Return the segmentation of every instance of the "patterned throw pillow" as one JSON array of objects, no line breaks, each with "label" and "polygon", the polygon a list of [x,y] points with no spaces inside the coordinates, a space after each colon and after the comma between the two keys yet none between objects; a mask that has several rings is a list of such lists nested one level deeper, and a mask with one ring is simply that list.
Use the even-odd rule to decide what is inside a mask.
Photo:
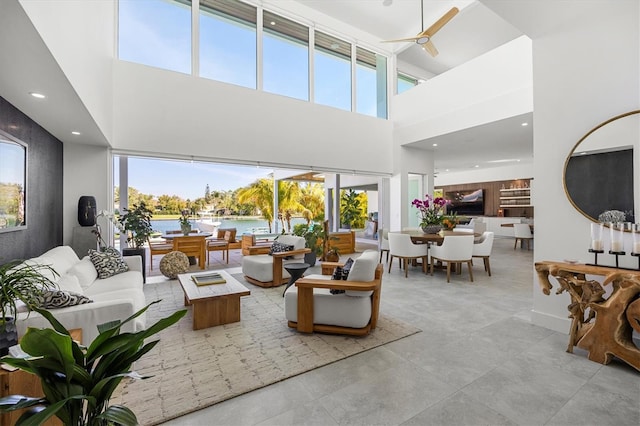
[{"label": "patterned throw pillow", "polygon": [[89,256],[94,266],[98,273],[98,278],[102,279],[111,277],[112,276],[129,270],[128,266],[124,261],[119,251],[112,247],[108,247],[102,253],[92,249],[89,250]]},{"label": "patterned throw pillow", "polygon": [[52,309],[89,303],[94,302],[87,297],[81,294],[69,291],[59,290],[45,290],[39,300],[39,304],[41,308]]},{"label": "patterned throw pillow", "polygon": [[274,253],[279,253],[283,252],[292,251],[295,247],[292,245],[285,244],[275,241],[272,245],[269,252],[269,255],[272,255]]}]

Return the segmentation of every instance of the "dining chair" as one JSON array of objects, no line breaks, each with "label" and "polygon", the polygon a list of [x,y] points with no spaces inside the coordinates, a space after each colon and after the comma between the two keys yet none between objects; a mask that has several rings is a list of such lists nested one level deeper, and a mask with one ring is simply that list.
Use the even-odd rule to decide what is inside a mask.
[{"label": "dining chair", "polygon": [[389,244],[388,233],[389,235],[388,229],[383,228],[378,230],[378,238],[380,250],[380,256],[379,263],[382,263],[382,259],[383,253],[386,253],[386,262],[389,263]]},{"label": "dining chair", "polygon": [[210,257],[211,251],[222,251],[222,259],[225,260],[228,265],[229,261],[229,245],[232,238],[232,231],[225,231],[223,238],[209,238],[205,239],[206,243],[207,257],[207,264],[210,264]]},{"label": "dining chair", "polygon": [[518,241],[521,241],[523,244],[526,240],[527,250],[530,250],[530,244],[533,239],[533,235],[531,231],[530,225],[526,223],[516,223],[513,225],[514,231],[514,235],[515,239],[514,244],[514,251],[517,247]]},{"label": "dining chair", "polygon": [[167,242],[164,240],[159,241],[155,241],[148,239],[149,250],[150,256],[150,272],[153,268],[153,255],[162,255],[170,253],[173,249],[173,242]]},{"label": "dining chair", "polygon": [[405,270],[405,277],[408,277],[408,260],[414,260],[421,259],[423,272],[426,274],[426,267],[428,260],[428,244],[415,244],[413,243],[409,234],[388,232],[389,244],[389,250],[391,258],[389,265],[389,271],[390,273],[394,257],[398,258]]},{"label": "dining chair", "polygon": [[473,253],[472,257],[477,258],[482,258],[484,263],[484,268],[490,277],[491,275],[490,263],[489,258],[491,254],[494,238],[494,232],[487,231],[482,234],[480,242],[474,243],[473,248]]},{"label": "dining chair", "polygon": [[446,262],[447,282],[450,283],[451,266],[455,264],[457,268],[461,268],[462,262],[467,263],[470,280],[473,283],[472,260],[474,240],[474,235],[457,235],[455,236],[445,236],[443,242],[440,246],[435,245],[431,247],[430,273],[432,276],[436,261]]}]

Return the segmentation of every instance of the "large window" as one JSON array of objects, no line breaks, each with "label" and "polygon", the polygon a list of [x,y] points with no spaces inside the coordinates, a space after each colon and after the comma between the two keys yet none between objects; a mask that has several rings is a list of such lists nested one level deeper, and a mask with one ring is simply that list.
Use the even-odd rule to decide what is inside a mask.
[{"label": "large window", "polygon": [[308,73],[309,69],[308,60],[309,28],[284,18],[271,12],[263,11],[263,87],[265,91],[304,100],[309,100],[309,80]]},{"label": "large window", "polygon": [[418,83],[417,79],[400,73],[397,73],[397,95],[416,86]]},{"label": "large window", "polygon": [[186,73],[191,73],[191,0],[176,1],[170,0],[119,0],[119,58],[165,69]]},{"label": "large window", "polygon": [[385,57],[357,46],[356,53],[356,111],[363,114],[381,118],[387,118],[387,84],[386,57]]},{"label": "large window", "polygon": [[256,8],[235,0],[200,0],[200,35],[199,39],[200,49],[200,76],[220,81],[255,89],[257,72],[256,65]]},{"label": "large window", "polygon": [[326,105],[345,110],[351,111],[351,44],[321,32],[315,31],[314,68],[314,99],[315,103]]}]

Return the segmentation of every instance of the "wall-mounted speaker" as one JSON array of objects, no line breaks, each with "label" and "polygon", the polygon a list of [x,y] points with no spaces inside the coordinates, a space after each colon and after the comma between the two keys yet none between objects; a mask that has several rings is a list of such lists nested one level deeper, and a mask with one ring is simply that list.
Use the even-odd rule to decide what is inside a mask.
[{"label": "wall-mounted speaker", "polygon": [[94,226],[96,222],[96,202],[95,197],[91,196],[80,196],[78,204],[78,221],[81,226]]}]

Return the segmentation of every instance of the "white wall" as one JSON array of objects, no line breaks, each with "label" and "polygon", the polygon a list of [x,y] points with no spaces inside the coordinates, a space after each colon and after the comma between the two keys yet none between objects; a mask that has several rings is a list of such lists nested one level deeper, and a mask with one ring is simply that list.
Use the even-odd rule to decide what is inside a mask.
[{"label": "white wall", "polygon": [[[564,161],[576,142],[587,132],[598,124],[618,114],[636,109],[640,106],[640,62],[639,3],[635,1],[594,1],[589,2],[594,13],[533,39],[534,115],[534,165],[535,191],[532,195],[536,211],[535,245],[535,261],[573,259],[594,261],[588,252],[590,222],[574,209],[563,192],[562,177]],[[537,278],[533,279],[533,322],[564,332],[568,332],[567,306],[570,298],[565,294],[545,296],[539,289]],[[613,258],[601,255],[599,260],[612,264]]]},{"label": "white wall", "polygon": [[532,82],[531,42],[527,37],[523,36],[447,72],[439,75],[416,87],[392,98],[391,103],[392,118],[397,126],[396,139],[398,143],[405,144],[533,111]]},{"label": "white wall", "polygon": [[325,167],[380,173],[391,173],[392,132],[393,124],[389,121],[224,83],[117,60],[115,64],[114,93],[114,128],[112,146],[116,149],[144,152],[158,152],[183,156],[195,156],[302,166],[309,169],[320,170]]},{"label": "white wall", "polygon": [[113,189],[110,157],[108,149],[95,146],[68,143],[63,145],[63,165],[64,169],[63,178],[63,244],[71,245],[73,228],[79,225],[77,219],[78,199],[84,195],[90,195],[95,197],[97,210],[110,209],[109,203],[112,187]]},{"label": "white wall", "polygon": [[115,5],[113,1],[80,1],[74,0],[34,1],[20,0],[21,4],[71,84],[108,141],[111,139],[112,121],[111,85],[115,40]]}]

